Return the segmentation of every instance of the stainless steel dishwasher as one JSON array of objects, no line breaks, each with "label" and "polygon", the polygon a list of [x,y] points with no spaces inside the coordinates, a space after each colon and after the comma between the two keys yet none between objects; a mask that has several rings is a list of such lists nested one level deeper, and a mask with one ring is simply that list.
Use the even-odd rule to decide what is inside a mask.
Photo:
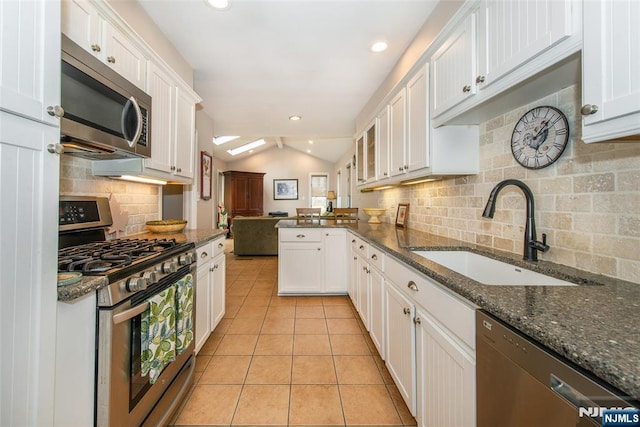
[{"label": "stainless steel dishwasher", "polygon": [[639,408],[638,402],[620,397],[622,393],[591,378],[569,362],[562,359],[524,335],[479,309],[476,316],[477,427],[543,426],[554,427],[601,426],[601,408]]}]

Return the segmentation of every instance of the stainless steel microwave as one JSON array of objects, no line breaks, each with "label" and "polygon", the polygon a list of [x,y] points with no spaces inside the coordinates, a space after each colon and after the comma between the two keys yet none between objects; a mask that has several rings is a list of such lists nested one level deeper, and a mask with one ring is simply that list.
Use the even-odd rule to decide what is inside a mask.
[{"label": "stainless steel microwave", "polygon": [[64,153],[96,160],[119,159],[133,157],[151,157],[151,97],[63,34],[62,38],[61,87],[61,105],[64,111],[61,120],[61,143],[65,148]]}]

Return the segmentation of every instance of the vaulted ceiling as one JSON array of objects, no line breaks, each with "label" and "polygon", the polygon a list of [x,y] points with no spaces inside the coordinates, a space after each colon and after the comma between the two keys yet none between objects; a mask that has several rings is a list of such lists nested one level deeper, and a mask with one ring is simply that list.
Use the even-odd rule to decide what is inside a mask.
[{"label": "vaulted ceiling", "polygon": [[[239,135],[239,140],[212,147],[213,155],[227,162],[251,153],[230,156],[226,150],[263,137],[267,143],[252,152],[283,144],[335,163],[349,148],[355,132],[355,119],[375,91],[383,81],[436,5],[437,0],[231,0],[227,10],[215,10],[203,0],[138,0],[142,6],[194,70],[194,89],[203,98],[202,107],[213,120],[215,135]],[[373,53],[368,49],[377,40],[387,41],[388,49],[381,53]],[[291,121],[289,116],[300,115],[303,120]]]}]

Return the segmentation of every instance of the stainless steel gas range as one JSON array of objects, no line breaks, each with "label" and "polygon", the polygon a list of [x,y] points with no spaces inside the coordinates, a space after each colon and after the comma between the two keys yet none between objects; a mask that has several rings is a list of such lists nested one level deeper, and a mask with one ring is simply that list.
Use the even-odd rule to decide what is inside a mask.
[{"label": "stainless steel gas range", "polygon": [[84,275],[98,275],[107,277],[108,285],[97,291],[96,385],[95,420],[97,426],[115,426],[166,425],[191,385],[195,366],[194,347],[196,257],[193,243],[181,243],[171,239],[124,239],[106,240],[106,228],[112,224],[108,200],[104,198],[86,197],[62,197],[60,201],[59,222],[60,235],[59,270],[80,272]]}]

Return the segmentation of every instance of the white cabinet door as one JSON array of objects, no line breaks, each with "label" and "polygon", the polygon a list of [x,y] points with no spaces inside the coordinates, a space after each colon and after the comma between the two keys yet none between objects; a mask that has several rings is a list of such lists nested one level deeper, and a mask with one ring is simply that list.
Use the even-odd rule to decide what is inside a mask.
[{"label": "white cabinet door", "polygon": [[210,335],[211,329],[211,293],[210,295],[212,273],[211,275],[211,263],[210,261],[198,266],[196,280],[195,299],[196,297],[195,316],[195,352],[198,353]]},{"label": "white cabinet door", "polygon": [[338,293],[343,294],[348,292],[348,255],[346,237],[346,230],[342,229],[323,229],[323,242],[324,288],[324,292],[329,293]]},{"label": "white cabinet door", "polygon": [[428,129],[429,118],[428,115],[428,66],[425,66],[416,73],[407,84],[407,142],[406,157],[407,171],[410,172],[424,168],[429,166],[429,152]]},{"label": "white cabinet door", "polygon": [[89,2],[85,0],[62,0],[61,5],[62,14],[61,19],[61,29],[64,34],[87,51],[92,53],[97,56],[101,56],[102,49],[100,28],[101,18],[96,8]]},{"label": "white cabinet door", "polygon": [[104,46],[102,60],[117,72],[139,88],[145,91],[146,83],[147,59],[141,51],[126,37],[106,21],[102,21],[103,42]]},{"label": "white cabinet door", "polygon": [[356,153],[356,185],[363,184],[366,180],[366,171],[365,148],[365,138],[364,134],[358,138],[355,143],[356,145],[355,151]]},{"label": "white cabinet door", "polygon": [[19,1],[0,1],[0,109],[55,126],[59,126],[59,118],[47,114],[47,107],[60,105],[60,3],[56,1],[37,1],[19,0]]},{"label": "white cabinet door", "polygon": [[376,139],[377,147],[377,154],[376,171],[377,179],[381,180],[389,178],[389,155],[390,137],[389,132],[390,126],[389,107],[387,104],[377,116],[377,125],[376,129],[377,133]]},{"label": "white cabinet door", "polygon": [[350,245],[350,256],[349,261],[350,269],[349,290],[348,292],[353,305],[357,310],[358,304],[358,259],[356,246],[357,242],[353,234],[349,233]]},{"label": "white cabinet door", "polygon": [[152,151],[151,158],[144,160],[147,167],[169,173],[172,173],[173,161],[174,117],[174,110],[176,91],[172,79],[160,69],[150,62],[148,88],[147,92],[152,96],[152,120],[151,129]]},{"label": "white cabinet door", "polygon": [[60,104],[60,1],[0,1],[0,197],[2,204],[0,211],[0,268],[2,275],[0,290],[1,335],[3,343],[0,351],[2,395],[0,403],[0,425],[54,425],[54,407],[57,289],[57,243],[59,182],[59,156],[47,152],[47,145],[59,143],[58,119],[47,115],[46,106]]},{"label": "white cabinet door", "polygon": [[475,359],[457,343],[429,316],[418,309],[415,317],[416,329],[417,359],[417,421],[419,427],[436,426],[466,427],[475,425],[476,420],[475,405]]},{"label": "white cabinet door", "polygon": [[416,374],[415,327],[413,320],[415,309],[414,304],[394,288],[388,277],[384,287],[385,293],[386,345],[385,343],[386,363],[387,367],[412,415],[416,415],[415,389],[416,385]]},{"label": "white cabinet door", "polygon": [[194,178],[195,140],[195,103],[191,96],[183,91],[177,89],[176,108],[175,146],[174,151],[175,167],[174,174],[188,178]]},{"label": "white cabinet door", "polygon": [[365,133],[365,138],[366,156],[365,154],[366,169],[365,178],[366,182],[372,182],[377,179],[376,172],[376,167],[377,155],[376,151],[377,147],[376,138],[376,119],[368,127]]},{"label": "white cabinet door", "polygon": [[312,293],[321,293],[323,288],[322,265],[322,257],[321,242],[315,243],[280,243],[279,250],[279,293],[283,294]]},{"label": "white cabinet door", "polygon": [[511,1],[483,0],[478,13],[478,75],[475,82],[480,89],[484,89],[504,75],[523,64],[543,51],[571,35],[571,0],[535,0]]},{"label": "white cabinet door", "polygon": [[224,253],[215,257],[212,263],[212,270],[211,307],[211,331],[213,332],[224,316],[225,312],[226,286],[226,257]]},{"label": "white cabinet door", "polygon": [[369,279],[370,285],[369,290],[370,288],[370,325],[369,330],[371,338],[379,353],[379,354],[383,360],[385,359],[384,336],[384,329],[385,321],[384,314],[385,310],[384,303],[384,277],[377,269],[370,267]]},{"label": "white cabinet door", "polygon": [[640,3],[636,0],[620,0],[616,1],[587,1],[583,2],[584,24],[584,45],[582,53],[583,79],[583,138],[584,142],[594,142],[614,139],[626,136],[640,134],[640,24]]},{"label": "white cabinet door", "polygon": [[357,265],[356,263],[358,296],[356,307],[367,330],[369,330],[369,306],[370,302],[369,281],[369,268],[365,258],[360,255],[357,255]]},{"label": "white cabinet door", "polygon": [[477,66],[476,59],[476,13],[471,13],[451,34],[431,58],[431,64],[433,116],[436,117],[476,93],[475,79]]},{"label": "white cabinet door", "polygon": [[402,88],[391,100],[389,106],[390,128],[389,127],[390,137],[390,175],[394,176],[402,174],[406,171],[405,164],[406,122],[406,89]]}]

